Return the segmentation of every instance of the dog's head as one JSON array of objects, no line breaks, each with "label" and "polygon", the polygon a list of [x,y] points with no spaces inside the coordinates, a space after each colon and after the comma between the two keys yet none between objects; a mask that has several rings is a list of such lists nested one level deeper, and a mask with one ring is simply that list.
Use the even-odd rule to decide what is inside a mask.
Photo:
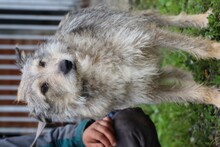
[{"label": "dog's head", "polygon": [[30,114],[41,119],[48,118],[53,118],[58,119],[69,118],[75,116],[74,120],[78,116],[80,116],[77,111],[73,111],[73,109],[79,109],[84,102],[84,97],[80,97],[81,86],[81,82],[80,77],[77,70],[76,60],[74,56],[68,53],[68,48],[63,43],[50,41],[42,46],[31,55],[25,55],[18,51],[18,58],[17,62],[22,72],[21,81],[18,90],[18,100],[26,101],[30,111]]}]

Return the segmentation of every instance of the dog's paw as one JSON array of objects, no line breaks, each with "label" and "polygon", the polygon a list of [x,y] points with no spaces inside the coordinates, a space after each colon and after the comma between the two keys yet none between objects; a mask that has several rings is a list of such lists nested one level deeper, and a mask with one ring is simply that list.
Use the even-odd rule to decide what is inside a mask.
[{"label": "dog's paw", "polygon": [[218,89],[212,91],[212,95],[211,104],[212,104],[218,108],[220,109],[220,90]]},{"label": "dog's paw", "polygon": [[220,97],[213,99],[212,104],[218,108],[219,110],[220,108]]},{"label": "dog's paw", "polygon": [[216,59],[220,59],[220,43],[217,42],[213,42],[211,45],[210,56],[216,58]]},{"label": "dog's paw", "polygon": [[207,28],[209,24],[209,22],[208,18],[211,13],[212,15],[212,9],[209,9],[206,13],[202,14],[199,14],[198,17],[199,23],[201,28]]},{"label": "dog's paw", "polygon": [[175,20],[181,20],[180,22],[184,23],[182,24],[184,25],[190,22],[191,22],[191,27],[202,28],[207,28],[209,26],[209,22],[208,18],[211,13],[212,15],[212,11],[210,8],[207,12],[199,14],[195,14],[189,15],[184,12],[181,12],[177,17]]}]

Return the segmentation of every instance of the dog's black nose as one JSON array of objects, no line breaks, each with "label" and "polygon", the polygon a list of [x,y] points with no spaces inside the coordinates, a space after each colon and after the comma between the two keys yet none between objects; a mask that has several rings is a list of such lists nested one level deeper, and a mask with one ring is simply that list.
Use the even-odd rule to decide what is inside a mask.
[{"label": "dog's black nose", "polygon": [[59,68],[60,70],[63,74],[67,74],[72,68],[73,67],[73,63],[71,61],[67,60],[62,60],[59,64]]}]

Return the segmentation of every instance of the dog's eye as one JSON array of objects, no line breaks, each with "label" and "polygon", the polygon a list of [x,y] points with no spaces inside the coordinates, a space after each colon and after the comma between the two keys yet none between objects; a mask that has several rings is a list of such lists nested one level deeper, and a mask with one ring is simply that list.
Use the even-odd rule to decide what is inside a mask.
[{"label": "dog's eye", "polygon": [[46,63],[44,61],[40,60],[39,62],[39,66],[44,67],[45,67]]},{"label": "dog's eye", "polygon": [[49,88],[49,84],[46,82],[42,84],[41,87],[41,92],[44,96],[45,95]]}]

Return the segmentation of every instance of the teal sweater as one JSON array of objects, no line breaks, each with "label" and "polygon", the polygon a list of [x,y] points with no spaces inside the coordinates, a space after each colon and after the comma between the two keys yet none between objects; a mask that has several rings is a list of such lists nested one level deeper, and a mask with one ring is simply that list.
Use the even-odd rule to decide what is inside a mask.
[{"label": "teal sweater", "polygon": [[[63,127],[58,127],[48,132],[44,133],[41,134],[36,143],[36,147],[85,147],[84,143],[83,145],[82,136],[84,131],[90,124],[94,122],[94,120],[93,120],[87,119],[89,120],[84,120],[79,123],[78,125],[70,124],[67,125]],[[29,135],[16,137],[12,137],[8,138],[0,139],[0,146],[3,147],[30,147],[30,146],[33,141],[35,137],[35,134],[31,135]]]},{"label": "teal sweater", "polygon": [[52,140],[53,141],[49,143],[46,145],[41,146],[44,147],[85,147],[84,143],[83,145],[82,137],[84,130],[94,121],[90,120],[84,120],[78,124],[75,128],[74,134],[70,133],[68,133],[63,130],[64,131],[63,133],[65,134],[62,138],[58,139]]}]

